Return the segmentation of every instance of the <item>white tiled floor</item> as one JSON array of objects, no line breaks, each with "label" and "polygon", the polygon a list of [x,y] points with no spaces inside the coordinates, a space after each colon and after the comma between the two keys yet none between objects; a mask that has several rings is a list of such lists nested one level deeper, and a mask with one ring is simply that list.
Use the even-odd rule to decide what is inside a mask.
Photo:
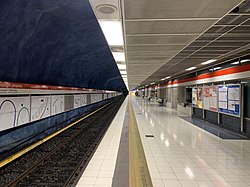
[{"label": "white tiled floor", "polygon": [[[177,117],[176,111],[160,107],[158,103],[149,102],[139,98],[131,97],[130,98],[132,101],[142,141],[154,187],[176,187],[180,186],[187,187],[227,187],[231,186],[236,187],[243,187],[250,186],[250,141],[228,140],[223,140]],[[144,134],[153,134],[155,138],[146,138]]]},{"label": "white tiled floor", "polygon": [[82,176],[77,185],[77,187],[109,187],[111,186],[115,168],[119,146],[121,135],[124,119],[127,106],[127,103],[128,97],[123,103],[103,139],[92,158]]}]

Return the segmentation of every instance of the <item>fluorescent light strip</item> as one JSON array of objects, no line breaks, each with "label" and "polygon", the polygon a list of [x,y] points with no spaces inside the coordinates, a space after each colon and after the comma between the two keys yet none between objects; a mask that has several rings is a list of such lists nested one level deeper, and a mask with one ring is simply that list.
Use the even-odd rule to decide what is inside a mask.
[{"label": "fluorescent light strip", "polygon": [[214,70],[218,70],[222,68],[223,67],[215,67]]},{"label": "fluorescent light strip", "polygon": [[243,60],[239,61],[241,62],[237,61],[230,64],[235,65],[236,65],[240,63],[244,63],[250,61],[250,59],[245,59]]},{"label": "fluorescent light strip", "polygon": [[121,75],[127,75],[127,71],[120,71]]},{"label": "fluorescent light strip", "polygon": [[112,52],[113,56],[116,62],[117,61],[125,61],[125,56],[124,52]]},{"label": "fluorescent light strip", "polygon": [[239,61],[242,63],[250,61],[250,59],[245,59],[243,60]]},{"label": "fluorescent light strip", "polygon": [[103,21],[99,20],[100,25],[107,41],[109,45],[124,45],[123,37],[122,26],[120,21]]},{"label": "fluorescent light strip", "polygon": [[212,60],[207,60],[207,61],[200,63],[203,65],[209,64],[212,63],[216,61],[215,59],[210,59]]},{"label": "fluorescent light strip", "polygon": [[126,70],[126,65],[124,64],[117,64],[119,70]]},{"label": "fluorescent light strip", "polygon": [[186,71],[190,71],[196,69],[196,67],[189,67],[191,68],[187,68]]},{"label": "fluorescent light strip", "polygon": [[239,64],[239,61],[235,61],[237,62],[230,63],[234,65]]},{"label": "fluorescent light strip", "polygon": [[215,70],[213,71],[221,69],[223,67],[217,67],[209,69],[209,71],[212,71]]}]

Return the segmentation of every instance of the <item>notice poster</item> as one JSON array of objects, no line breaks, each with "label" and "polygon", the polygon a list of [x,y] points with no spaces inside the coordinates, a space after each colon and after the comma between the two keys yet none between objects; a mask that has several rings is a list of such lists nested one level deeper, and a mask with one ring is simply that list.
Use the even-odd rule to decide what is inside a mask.
[{"label": "notice poster", "polygon": [[236,84],[232,85],[226,85],[220,86],[218,87],[219,91],[219,95],[218,97],[219,103],[218,101],[219,107],[218,111],[222,112],[235,115],[240,115],[240,86],[239,84]]},{"label": "notice poster", "polygon": [[240,86],[239,84],[235,85],[237,84],[233,85],[228,85],[228,113],[236,115],[240,115]]},{"label": "notice poster", "polygon": [[197,87],[193,87],[195,88],[192,88],[192,104],[193,106],[197,106]]},{"label": "notice poster", "polygon": [[209,110],[210,106],[209,104],[210,100],[209,101],[210,95],[210,88],[208,87],[203,87],[203,108],[207,110]]},{"label": "notice poster", "polygon": [[202,87],[198,87],[197,92],[197,107],[199,108],[203,108],[203,102],[202,97],[203,99],[202,94],[203,96],[202,91]]},{"label": "notice poster", "polygon": [[228,106],[227,102],[228,104],[228,99],[227,94],[228,94],[227,90],[228,92],[228,87],[225,85],[220,85],[222,86],[218,86],[218,111],[222,112],[227,113]]},{"label": "notice poster", "polygon": [[217,111],[217,86],[210,86],[209,91],[209,109],[213,111]]}]

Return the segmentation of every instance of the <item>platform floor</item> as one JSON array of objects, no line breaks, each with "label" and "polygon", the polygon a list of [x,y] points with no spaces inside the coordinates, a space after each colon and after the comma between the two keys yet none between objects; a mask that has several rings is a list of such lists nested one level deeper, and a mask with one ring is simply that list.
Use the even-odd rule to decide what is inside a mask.
[{"label": "platform floor", "polygon": [[[203,129],[199,128],[180,118],[175,110],[164,107],[160,107],[158,103],[153,102],[149,102],[141,98],[130,96],[129,98],[132,104],[145,154],[152,181],[154,187],[177,187],[181,186],[186,187],[227,187],[231,186],[236,187],[241,187],[250,186],[250,150],[250,140],[225,140],[211,134]],[[119,145],[122,127],[127,106],[127,99],[122,106],[113,122],[78,184],[78,186],[84,187],[111,186]],[[150,134],[150,138],[145,136]]]},{"label": "platform floor", "polygon": [[119,146],[122,130],[128,99],[128,97],[127,97],[116,115],[104,137],[98,147],[95,153],[89,163],[78,183],[76,187],[109,187],[112,185],[112,181],[114,174],[117,157]]}]

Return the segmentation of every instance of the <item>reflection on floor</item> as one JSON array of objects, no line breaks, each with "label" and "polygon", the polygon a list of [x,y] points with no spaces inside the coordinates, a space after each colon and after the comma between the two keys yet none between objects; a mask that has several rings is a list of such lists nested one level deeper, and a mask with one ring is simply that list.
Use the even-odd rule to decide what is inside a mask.
[{"label": "reflection on floor", "polygon": [[[250,141],[246,140],[227,140],[219,138],[201,129],[178,117],[175,110],[159,107],[159,103],[149,102],[141,98],[137,98],[132,96],[130,98],[133,104],[134,110],[149,169],[153,184],[154,187],[160,186],[164,187],[177,187],[181,186],[188,187],[195,187],[199,186],[206,187],[224,187],[233,186],[237,187],[250,186],[250,178],[248,177],[250,174]],[[155,137],[147,137],[144,135],[152,135]]]},{"label": "reflection on floor", "polygon": [[194,118],[185,116],[181,116],[179,117],[194,125],[201,128],[206,131],[210,132],[210,133],[223,139],[227,139],[242,140],[247,140],[250,139],[246,137],[235,133],[223,128],[220,128],[220,127],[205,121],[197,118]]}]

